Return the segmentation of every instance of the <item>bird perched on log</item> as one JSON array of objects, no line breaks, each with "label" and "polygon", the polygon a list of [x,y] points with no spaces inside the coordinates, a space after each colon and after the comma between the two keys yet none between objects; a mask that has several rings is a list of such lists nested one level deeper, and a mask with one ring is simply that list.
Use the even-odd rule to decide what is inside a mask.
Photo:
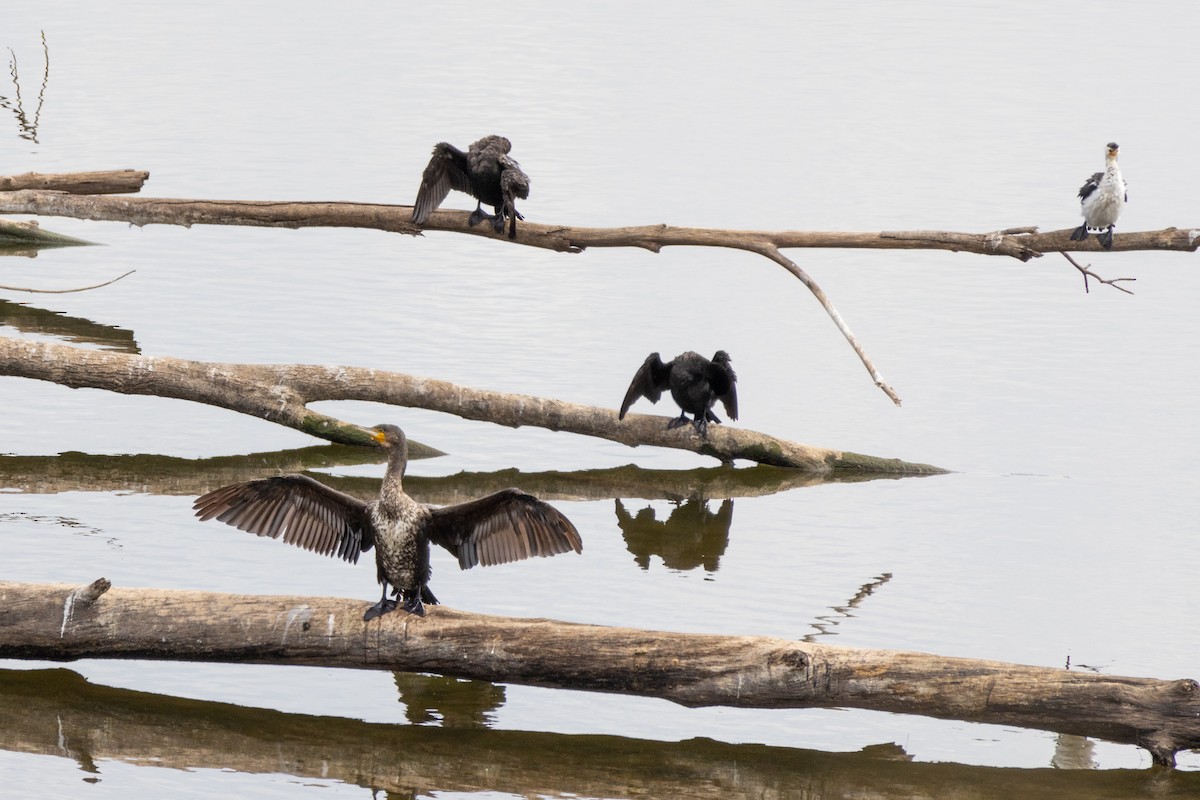
[{"label": "bird perched on log", "polygon": [[[517,162],[508,155],[511,149],[511,142],[503,136],[489,135],[473,143],[465,153],[449,143],[441,142],[434,147],[432,157],[424,172],[415,203],[412,220],[421,225],[445,199],[452,188],[477,198],[477,208],[469,217],[469,224],[473,226],[486,219],[497,233],[503,233],[505,218],[509,220],[508,238],[514,239],[516,235],[516,220],[525,218],[515,209],[515,198],[528,199],[530,181]],[[492,205],[496,213],[488,215],[482,209],[483,202]]]},{"label": "bird perched on log", "polygon": [[681,416],[668,423],[668,430],[688,424],[687,413],[692,413],[695,418],[691,421],[701,436],[706,436],[709,421],[720,425],[721,421],[711,410],[717,400],[721,401],[731,419],[737,420],[736,374],[732,368],[729,354],[719,349],[711,360],[689,350],[664,364],[658,352],[650,354],[637,371],[627,391],[619,413],[619,419],[623,419],[629,409],[638,398],[645,397],[656,404],[665,389],[669,388],[673,399],[681,409]]},{"label": "bird perched on log", "polygon": [[323,555],[337,556],[355,564],[361,553],[376,548],[377,579],[383,586],[383,598],[364,613],[367,622],[397,608],[397,600],[388,597],[389,582],[407,612],[424,617],[424,604],[439,603],[427,586],[430,578],[430,542],[440,545],[456,556],[462,569],[521,560],[533,556],[547,557],[570,551],[581,552],[581,538],[575,526],[554,507],[513,487],[464,503],[437,508],[419,503],[406,494],[401,483],[408,459],[407,438],[401,429],[392,425],[375,426],[373,437],[388,451],[388,463],[378,499],[368,504],[303,475],[287,475],[229,485],[199,497],[193,506],[202,522],[214,518],[245,531],[275,538]]},{"label": "bird perched on log", "polygon": [[1084,224],[1073,231],[1070,238],[1073,242],[1087,239],[1089,228],[1100,231],[1100,242],[1103,248],[1111,251],[1113,244],[1113,228],[1127,201],[1126,185],[1117,162],[1119,147],[1117,143],[1111,142],[1106,145],[1106,167],[1104,172],[1094,173],[1084,184],[1078,192]]}]

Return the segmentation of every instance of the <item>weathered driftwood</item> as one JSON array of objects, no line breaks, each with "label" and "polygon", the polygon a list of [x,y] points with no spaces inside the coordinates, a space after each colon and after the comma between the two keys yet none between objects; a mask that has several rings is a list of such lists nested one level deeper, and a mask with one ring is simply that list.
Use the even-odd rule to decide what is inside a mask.
[{"label": "weathered driftwood", "polygon": [[121,170],[95,171],[53,174],[31,172],[13,176],[0,176],[0,191],[37,190],[44,190],[86,195],[133,193],[139,192],[149,177],[149,172],[125,169]]},{"label": "weathered driftwood", "polygon": [[121,393],[179,398],[218,406],[275,422],[336,443],[371,445],[372,441],[366,429],[308,409],[307,403],[331,400],[361,400],[434,410],[511,427],[529,425],[608,439],[632,446],[645,444],[689,450],[728,462],[738,458],[821,473],[837,470],[906,474],[927,474],[945,472],[937,467],[803,445],[728,425],[710,426],[707,439],[700,437],[690,425],[667,431],[665,417],[633,414],[620,422],[614,410],[537,397],[472,389],[441,381],[364,368],[323,365],[258,365],[228,364],[108,352],[0,337],[0,374],[54,382],[74,388],[97,388]]},{"label": "weathered driftwood", "polygon": [[[1087,740],[1060,735],[1054,763],[1062,765],[1064,754],[1082,750],[1085,756],[1061,769],[1016,769],[913,762],[898,745],[873,745],[857,753],[834,753],[755,744],[732,744],[705,738],[668,742],[604,735],[573,735],[464,726],[453,712],[482,691],[495,690],[503,703],[505,688],[417,675],[398,676],[398,692],[408,711],[441,713],[441,726],[370,723],[348,718],[305,715],[155,694],[93,684],[68,669],[0,670],[0,750],[72,759],[83,772],[104,774],[113,761],[144,768],[232,770],[244,774],[287,774],[303,780],[335,781],[405,796],[430,796],[442,792],[499,792],[522,797],[651,797],[660,800],[754,800],[872,798],[891,800],[1054,798],[1058,800],[1149,797],[1171,800],[1200,796],[1200,772],[1088,769]],[[442,708],[415,694],[421,684],[450,701]]]},{"label": "weathered driftwood", "polygon": [[423,619],[397,613],[367,624],[362,621],[364,601],[310,597],[268,597],[150,589],[113,589],[89,603],[84,600],[105,588],[100,580],[89,588],[0,582],[0,658],[66,661],[82,658],[125,658],[283,664],[438,673],[452,677],[663,698],[689,707],[722,706],[757,708],[848,707],[1041,729],[1137,745],[1148,750],[1157,764],[1172,765],[1177,751],[1200,747],[1200,686],[1191,678],[1171,681],[1102,675],[908,652],[838,647],[762,637],[686,634],[479,615],[436,606]]}]

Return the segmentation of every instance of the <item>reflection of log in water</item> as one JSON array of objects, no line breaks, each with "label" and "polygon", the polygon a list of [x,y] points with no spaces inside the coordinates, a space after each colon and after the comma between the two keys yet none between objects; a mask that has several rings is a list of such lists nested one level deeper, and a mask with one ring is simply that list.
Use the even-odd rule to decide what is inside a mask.
[{"label": "reflection of log in water", "polygon": [[69,670],[0,671],[0,749],[72,758],[85,770],[103,774],[107,759],[140,765],[144,768],[227,769],[247,773],[282,773],[404,793],[495,791],[525,796],[653,797],[662,799],[807,798],[814,800],[854,797],[894,799],[964,797],[980,800],[1044,797],[1060,800],[1092,800],[1098,797],[1152,797],[1171,800],[1200,794],[1200,774],[1186,772],[1026,770],[909,762],[896,746],[876,746],[859,753],[830,753],[757,745],[730,745],[706,739],[660,742],[605,736],[401,726],[276,712],[91,685]]},{"label": "reflection of log in water", "polygon": [[[0,456],[0,487],[29,493],[46,494],[74,491],[116,491],[160,495],[199,495],[223,485],[280,474],[332,468],[340,466],[380,463],[386,460],[386,454],[379,449],[337,445],[318,446],[273,452],[195,459],[155,455],[96,455],[72,452],[51,456]],[[410,460],[443,455],[440,451],[410,440]],[[378,494],[379,481],[375,480],[373,499]]]},{"label": "reflection of log in water", "polygon": [[726,498],[715,513],[709,510],[707,502],[701,495],[677,503],[666,520],[658,521],[653,507],[648,506],[630,515],[619,498],[615,500],[616,517],[628,549],[634,556],[636,562],[643,570],[648,569],[651,556],[659,555],[667,568],[683,571],[691,570],[701,566],[708,572],[715,572],[728,544],[734,500]]},{"label": "reflection of log in water", "polygon": [[[53,493],[69,491],[128,491],[164,495],[199,495],[223,485],[282,473],[324,469],[385,461],[385,454],[378,449],[338,445],[323,445],[303,449],[203,459],[187,459],[153,455],[110,456],[67,453],[57,456],[0,456],[0,486],[30,493]],[[406,490],[423,502],[446,506],[514,486],[548,500],[606,500],[616,497],[675,500],[700,493],[710,496],[743,497],[764,496],[795,488],[834,482],[854,482],[905,477],[889,474],[835,473],[816,475],[790,469],[766,466],[737,469],[722,467],[687,470],[650,470],[630,465],[615,468],[575,471],[522,472],[515,469],[437,477],[405,476]],[[362,500],[378,497],[380,482],[378,478],[318,476],[322,481]],[[409,440],[411,459],[442,455],[441,451]]]},{"label": "reflection of log in water", "polygon": [[72,343],[95,344],[104,349],[132,353],[140,352],[132,331],[91,321],[83,318],[67,316],[61,312],[46,310],[15,302],[0,299],[0,326],[7,326],[22,332],[52,336]]}]

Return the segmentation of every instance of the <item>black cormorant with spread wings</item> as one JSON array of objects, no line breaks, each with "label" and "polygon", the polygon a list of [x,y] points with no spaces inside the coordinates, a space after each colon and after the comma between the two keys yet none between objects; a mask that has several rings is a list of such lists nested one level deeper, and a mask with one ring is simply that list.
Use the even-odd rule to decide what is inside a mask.
[{"label": "black cormorant with spread wings", "polygon": [[383,598],[366,612],[363,620],[371,620],[396,608],[397,600],[388,597],[388,583],[403,602],[404,611],[424,616],[424,603],[438,603],[429,589],[431,542],[442,546],[457,557],[461,569],[511,562],[534,556],[551,556],[570,551],[581,552],[582,542],[576,527],[555,508],[520,490],[509,488],[469,502],[437,508],[419,503],[406,494],[401,484],[408,457],[407,439],[400,428],[390,425],[376,426],[374,437],[388,452],[389,458],[379,497],[368,504],[303,475],[287,475],[229,485],[199,497],[193,505],[201,521],[214,518],[245,531],[282,540],[317,553],[356,562],[361,553],[376,548],[377,579],[383,584]]},{"label": "black cormorant with spread wings", "polygon": [[[506,137],[489,135],[473,143],[465,153],[449,143],[441,142],[434,147],[432,157],[424,172],[415,203],[412,220],[421,225],[445,199],[451,189],[466,193],[477,199],[477,207],[468,220],[472,227],[487,218],[497,233],[503,232],[506,217],[509,222],[508,238],[514,239],[516,235],[516,220],[525,218],[515,209],[515,198],[528,199],[530,181],[516,160],[510,157],[511,143]],[[492,205],[496,212],[489,216],[482,209],[483,202]]]},{"label": "black cormorant with spread wings", "polygon": [[719,349],[711,360],[689,350],[665,364],[657,351],[648,356],[635,375],[624,398],[618,417],[622,420],[637,398],[645,397],[655,404],[660,398],[663,391],[669,388],[673,399],[681,409],[681,415],[668,424],[668,430],[688,424],[687,413],[695,415],[692,423],[701,436],[706,436],[708,423],[722,423],[711,410],[719,399],[731,419],[738,419],[736,387],[736,374],[732,368],[729,354]]}]

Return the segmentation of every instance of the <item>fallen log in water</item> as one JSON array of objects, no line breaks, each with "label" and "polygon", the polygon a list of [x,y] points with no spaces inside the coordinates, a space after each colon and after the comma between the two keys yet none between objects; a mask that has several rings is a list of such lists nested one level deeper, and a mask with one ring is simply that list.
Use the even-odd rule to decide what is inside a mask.
[{"label": "fallen log in water", "polygon": [[427,409],[512,427],[533,426],[604,438],[631,446],[651,445],[688,450],[729,462],[737,458],[824,474],[836,471],[902,475],[939,474],[947,471],[934,466],[804,445],[731,425],[711,426],[705,439],[693,433],[691,426],[668,431],[665,417],[631,413],[622,421],[615,410],[526,395],[487,391],[399,373],[347,366],[230,364],[121,353],[0,337],[0,374],[49,381],[75,388],[96,388],[127,394],[171,397],[209,404],[262,418],[341,444],[374,445],[369,431],[357,425],[309,409],[307,403],[331,400],[360,400]]},{"label": "fallen log in water", "polygon": [[1121,677],[909,652],[838,647],[762,637],[685,634],[471,614],[437,605],[422,619],[395,612],[371,623],[362,622],[365,601],[312,597],[269,597],[152,589],[112,589],[103,578],[85,588],[0,582],[0,657],[63,661],[84,658],[123,658],[283,664],[438,673],[453,677],[664,698],[688,707],[723,706],[766,708],[848,707],[1041,729],[1137,745],[1148,750],[1157,764],[1172,765],[1177,751],[1200,747],[1200,688],[1195,681]]}]

